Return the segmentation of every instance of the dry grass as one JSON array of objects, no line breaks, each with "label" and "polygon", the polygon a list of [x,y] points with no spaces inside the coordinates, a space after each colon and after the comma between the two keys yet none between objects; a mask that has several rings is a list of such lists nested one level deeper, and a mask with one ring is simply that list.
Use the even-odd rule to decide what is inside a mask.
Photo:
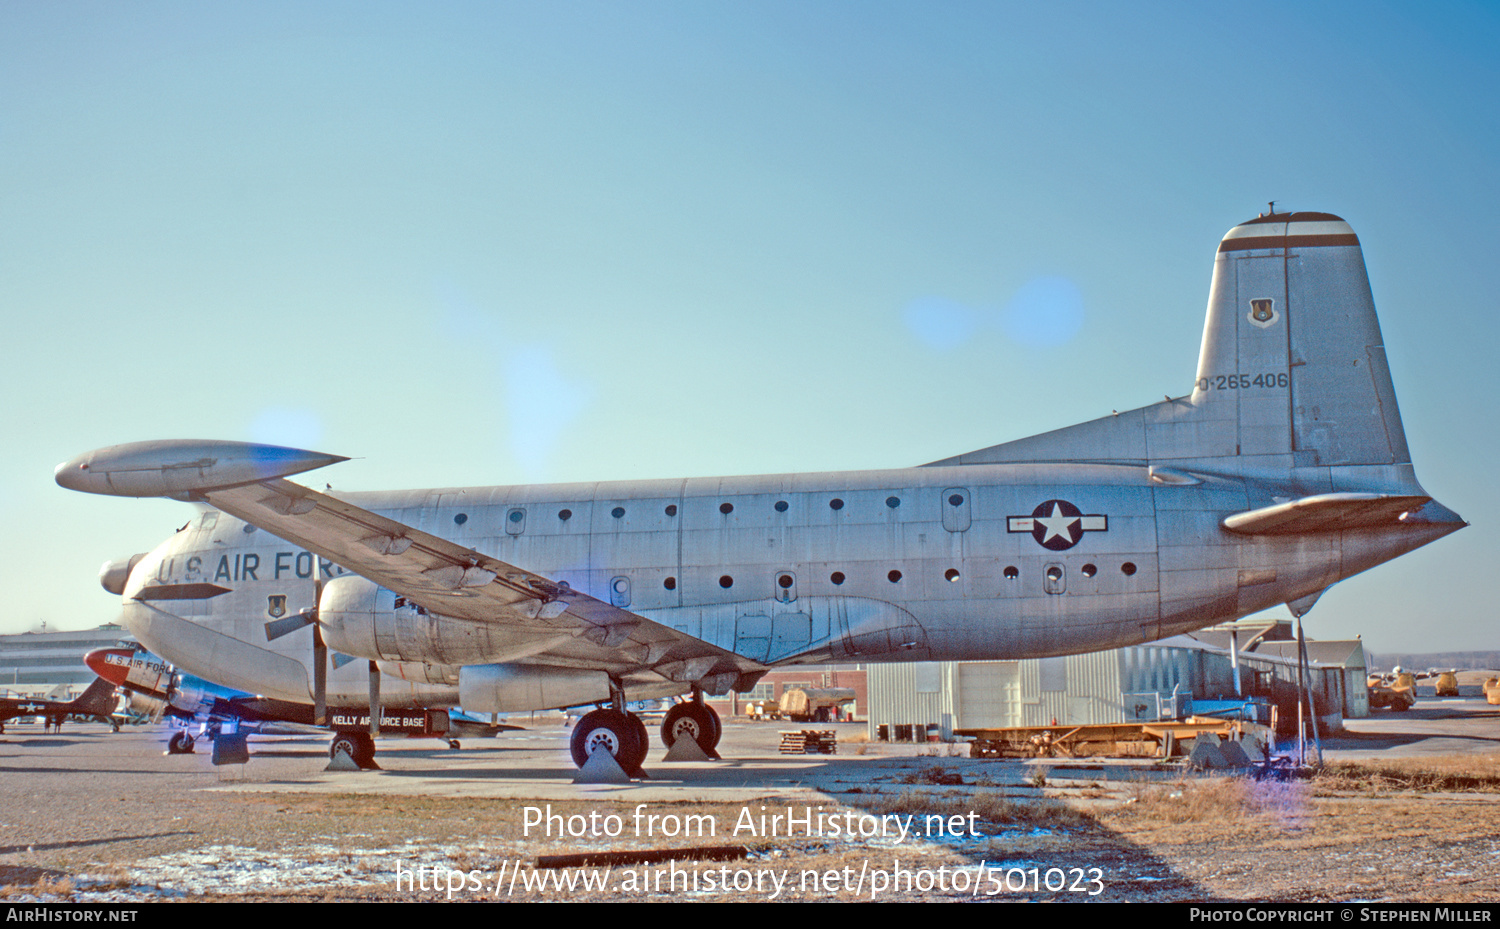
[{"label": "dry grass", "polygon": [[1094,820],[1090,816],[1063,804],[1047,801],[1015,801],[990,793],[968,793],[950,792],[941,794],[915,791],[906,791],[898,795],[885,797],[871,807],[871,812],[915,815],[919,823],[928,815],[949,816],[966,816],[972,811],[981,822],[997,827],[1012,828],[1016,827],[1073,830],[1093,826]]},{"label": "dry grass", "polygon": [[7,884],[0,887],[0,899],[8,899],[14,897],[51,897],[70,898],[76,889],[71,877],[63,876],[45,876],[28,885]]},{"label": "dry grass", "polygon": [[1478,792],[1483,793],[1500,792],[1500,756],[1455,755],[1379,762],[1339,762],[1326,765],[1315,776],[1313,784],[1319,791],[1332,792],[1363,791],[1405,791]]},{"label": "dry grass", "polygon": [[1166,784],[1140,784],[1127,806],[1130,817],[1174,824],[1197,823],[1215,823],[1226,825],[1266,819],[1282,820],[1299,819],[1307,808],[1311,789],[1303,782],[1258,781],[1233,777],[1213,777],[1198,779],[1185,779]]},{"label": "dry grass", "polygon": [[937,765],[928,765],[916,771],[907,773],[898,779],[899,783],[913,785],[959,786],[965,783],[961,774]]}]

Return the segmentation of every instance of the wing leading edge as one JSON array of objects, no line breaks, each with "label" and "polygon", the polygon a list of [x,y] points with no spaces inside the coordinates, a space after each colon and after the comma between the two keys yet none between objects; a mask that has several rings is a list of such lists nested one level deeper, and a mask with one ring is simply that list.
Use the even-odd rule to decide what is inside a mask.
[{"label": "wing leading edge", "polygon": [[764,673],[764,665],[581,592],[546,577],[278,477],[253,484],[201,491],[196,496],[217,508],[328,559],[434,613],[499,628],[513,645],[516,662],[603,670],[618,677],[652,675],[684,685],[697,684],[710,693],[725,693],[740,676]]}]

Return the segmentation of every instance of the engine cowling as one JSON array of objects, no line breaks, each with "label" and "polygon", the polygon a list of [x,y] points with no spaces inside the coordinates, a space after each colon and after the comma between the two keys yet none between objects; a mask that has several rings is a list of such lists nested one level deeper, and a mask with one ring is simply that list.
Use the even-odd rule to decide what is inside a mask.
[{"label": "engine cowling", "polygon": [[515,635],[513,629],[505,625],[474,622],[430,612],[413,601],[358,575],[339,577],[326,583],[319,601],[318,615],[324,641],[331,649],[353,656],[391,661],[420,662],[437,665],[470,665],[509,661],[535,653],[548,647],[552,640],[538,640],[534,635]]},{"label": "engine cowling", "polygon": [[202,707],[207,706],[210,702],[201,683],[191,679],[186,679],[180,674],[176,674],[168,691],[168,702],[174,709],[190,713],[194,713]]}]

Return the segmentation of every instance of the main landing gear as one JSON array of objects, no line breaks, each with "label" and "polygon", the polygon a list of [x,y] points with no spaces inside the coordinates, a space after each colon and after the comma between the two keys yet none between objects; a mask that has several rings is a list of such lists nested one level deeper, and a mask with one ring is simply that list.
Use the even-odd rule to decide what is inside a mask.
[{"label": "main landing gear", "polygon": [[167,754],[172,755],[194,753],[195,738],[185,730],[176,730],[168,741]]},{"label": "main landing gear", "polygon": [[[649,736],[645,725],[637,715],[613,707],[597,709],[587,714],[575,725],[570,741],[571,756],[578,767],[584,767],[593,751],[607,750],[630,776],[639,776],[649,748]],[[681,738],[695,740],[705,754],[712,758],[719,757],[715,749],[722,735],[722,725],[716,712],[698,699],[673,706],[667,714],[660,730],[663,744],[669,749]]]}]

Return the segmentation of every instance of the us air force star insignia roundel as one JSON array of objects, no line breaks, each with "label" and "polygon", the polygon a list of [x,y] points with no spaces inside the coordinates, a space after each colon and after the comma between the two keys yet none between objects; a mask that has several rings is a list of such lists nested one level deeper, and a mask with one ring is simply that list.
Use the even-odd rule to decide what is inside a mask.
[{"label": "us air force star insignia roundel", "polygon": [[1008,532],[1030,532],[1037,543],[1052,551],[1063,551],[1076,545],[1087,531],[1107,531],[1107,515],[1099,514],[1085,515],[1073,504],[1065,500],[1053,499],[1038,505],[1030,517],[1012,516],[1008,518]]}]

